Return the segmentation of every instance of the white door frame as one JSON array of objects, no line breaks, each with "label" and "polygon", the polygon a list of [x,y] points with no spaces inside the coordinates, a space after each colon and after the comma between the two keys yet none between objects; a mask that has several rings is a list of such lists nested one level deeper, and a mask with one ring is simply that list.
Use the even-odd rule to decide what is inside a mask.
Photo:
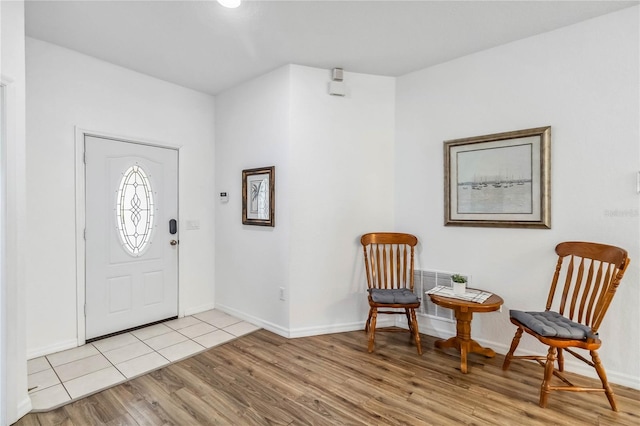
[{"label": "white door frame", "polygon": [[2,389],[0,397],[0,425],[12,419],[18,419],[31,410],[31,401],[27,392],[27,381],[25,376],[27,372],[26,357],[26,347],[25,278],[24,245],[22,241],[26,225],[25,183],[25,141],[24,128],[20,129],[19,124],[23,124],[20,119],[20,82],[7,75],[0,73],[0,83],[4,88],[4,122],[1,146],[2,199],[1,221],[3,226],[1,239],[2,249],[0,249],[2,260],[0,271],[0,314],[2,318],[0,322],[0,378],[0,385]]},{"label": "white door frame", "polygon": [[6,98],[9,84],[8,80],[0,75],[0,207],[0,315],[0,376],[2,379],[0,385],[0,424],[7,424],[6,411],[7,392],[6,365],[7,316],[6,315],[8,305],[6,294],[6,285],[7,281],[6,276],[7,253],[6,246],[6,230],[7,172],[7,151],[6,144],[8,133],[6,127],[8,123],[7,116],[7,108],[8,102]]},{"label": "white door frame", "polygon": [[[86,202],[85,189],[86,166],[84,162],[84,146],[85,136],[94,136],[99,138],[112,139],[120,141],[176,150],[178,154],[178,181],[180,181],[180,150],[181,146],[159,141],[151,141],[147,139],[112,134],[106,132],[89,130],[75,126],[75,170],[76,232],[76,278],[77,340],[77,346],[86,344],[85,313],[85,287],[86,283],[85,276],[86,246],[84,236],[84,232],[86,224],[86,215],[85,206]],[[182,318],[183,314],[180,280],[180,251],[178,251],[178,316]],[[180,217],[180,191],[178,182],[178,218]]]}]

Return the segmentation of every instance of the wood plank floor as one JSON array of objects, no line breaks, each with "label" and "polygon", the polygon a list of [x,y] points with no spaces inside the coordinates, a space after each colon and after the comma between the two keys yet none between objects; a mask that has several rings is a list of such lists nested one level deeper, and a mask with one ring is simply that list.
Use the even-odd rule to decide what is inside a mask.
[{"label": "wood plank floor", "polygon": [[[640,425],[640,391],[618,386],[614,387],[620,413],[611,412],[604,394],[557,392],[551,394],[547,409],[537,406],[542,370],[536,363],[515,360],[508,372],[501,371],[502,355],[489,359],[473,354],[469,356],[469,375],[459,372],[459,356],[454,352],[433,349],[434,338],[422,335],[424,355],[418,356],[407,333],[377,333],[376,353],[368,354],[365,332],[352,332],[287,340],[263,329],[213,349],[47,413],[27,414],[16,425],[181,425],[389,425],[635,425]],[[599,384],[591,379],[574,376],[578,383]]]}]

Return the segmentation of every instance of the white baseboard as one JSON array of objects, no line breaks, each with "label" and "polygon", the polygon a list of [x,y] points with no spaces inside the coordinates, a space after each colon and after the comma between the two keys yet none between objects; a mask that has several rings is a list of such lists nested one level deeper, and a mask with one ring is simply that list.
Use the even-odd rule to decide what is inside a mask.
[{"label": "white baseboard", "polygon": [[[286,338],[294,338],[336,333],[360,330],[364,329],[365,320],[361,321],[349,323],[322,325],[323,326],[303,327],[294,329],[288,328],[269,322],[246,313],[224,305],[217,304],[215,308],[228,314],[244,320]],[[394,322],[393,318],[383,318],[377,322],[377,328],[394,326]]]},{"label": "white baseboard", "polygon": [[634,389],[640,390],[640,378],[631,376],[630,375],[614,371],[607,371],[607,375],[609,382],[613,383]]},{"label": "white baseboard", "polygon": [[265,329],[278,335],[287,338],[292,338],[289,334],[287,329],[283,328],[272,323],[267,322],[263,321],[256,323],[252,321],[248,321],[256,325],[258,325]]},{"label": "white baseboard", "polygon": [[290,338],[289,329],[262,319],[251,315],[247,313],[225,305],[215,304],[215,309],[226,313],[263,328],[274,333],[283,337]]},{"label": "white baseboard", "polygon": [[36,358],[65,350],[74,348],[78,346],[78,339],[70,339],[65,341],[59,342],[53,345],[28,350],[26,355],[28,360]]},{"label": "white baseboard", "polygon": [[[356,322],[339,324],[333,324],[324,326],[304,327],[290,330],[290,337],[294,338],[336,333],[354,331],[364,330],[365,324],[365,320]],[[395,325],[393,318],[386,318],[377,321],[376,328],[390,327]]]},{"label": "white baseboard", "polygon": [[11,422],[11,423],[15,422],[31,411],[32,407],[31,398],[27,395],[23,400],[19,402],[16,408],[16,419]]},{"label": "white baseboard", "polygon": [[195,307],[186,308],[184,311],[182,316],[188,316],[192,315],[206,311],[211,310],[215,308],[215,304],[213,303],[207,303],[209,304],[202,305]]},{"label": "white baseboard", "polygon": [[[419,321],[418,319],[418,324],[420,333],[429,335],[430,336],[438,338],[443,339],[451,337],[455,335],[455,324],[445,320],[435,320],[428,324]],[[406,322],[396,323],[398,327],[408,328]]]}]

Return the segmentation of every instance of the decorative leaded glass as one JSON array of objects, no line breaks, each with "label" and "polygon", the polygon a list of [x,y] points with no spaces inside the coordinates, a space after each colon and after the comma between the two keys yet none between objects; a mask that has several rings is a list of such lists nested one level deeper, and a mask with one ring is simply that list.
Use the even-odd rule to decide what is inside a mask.
[{"label": "decorative leaded glass", "polygon": [[116,201],[116,221],[121,241],[125,250],[134,256],[141,256],[150,241],[153,228],[154,216],[154,205],[153,194],[148,176],[142,168],[136,164],[125,171],[119,185]]}]

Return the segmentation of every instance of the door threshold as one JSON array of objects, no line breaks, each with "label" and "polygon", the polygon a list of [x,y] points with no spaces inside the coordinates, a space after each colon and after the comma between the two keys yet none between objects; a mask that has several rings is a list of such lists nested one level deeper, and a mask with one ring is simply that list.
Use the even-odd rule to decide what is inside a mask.
[{"label": "door threshold", "polygon": [[160,320],[148,323],[134,327],[111,333],[92,338],[86,340],[85,342],[86,344],[111,337],[137,330],[154,325],[162,323],[168,321],[173,320],[178,318],[178,316],[173,316]]}]

